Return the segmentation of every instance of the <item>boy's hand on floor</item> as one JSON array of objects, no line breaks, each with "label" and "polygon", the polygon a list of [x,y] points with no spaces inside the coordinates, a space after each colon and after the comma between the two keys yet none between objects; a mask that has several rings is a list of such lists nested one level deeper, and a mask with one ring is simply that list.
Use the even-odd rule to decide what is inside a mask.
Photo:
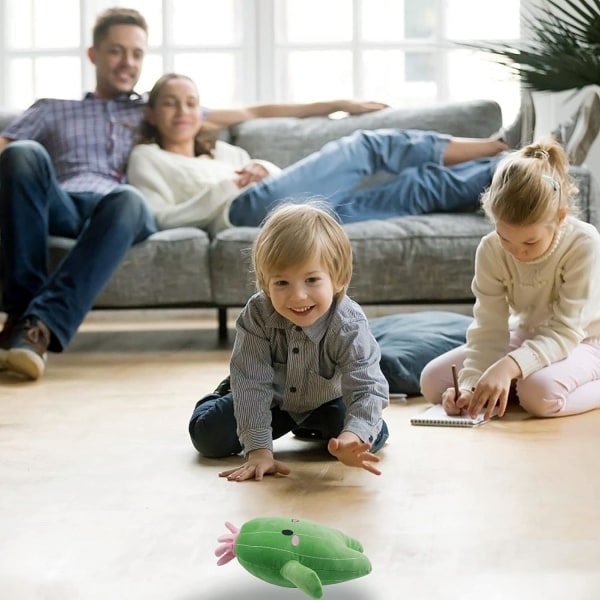
[{"label": "boy's hand on floor", "polygon": [[328,451],[341,462],[348,466],[362,468],[376,475],[381,475],[381,471],[375,467],[374,463],[380,462],[380,458],[369,451],[371,446],[369,443],[363,442],[354,434],[347,432],[343,432],[338,438],[331,438],[328,443]]},{"label": "boy's hand on floor", "polygon": [[275,460],[271,451],[266,449],[260,449],[249,452],[246,462],[242,465],[219,473],[219,477],[225,477],[230,481],[242,481],[252,479],[259,481],[262,480],[264,475],[276,475],[274,474],[288,475],[291,471],[284,463]]}]

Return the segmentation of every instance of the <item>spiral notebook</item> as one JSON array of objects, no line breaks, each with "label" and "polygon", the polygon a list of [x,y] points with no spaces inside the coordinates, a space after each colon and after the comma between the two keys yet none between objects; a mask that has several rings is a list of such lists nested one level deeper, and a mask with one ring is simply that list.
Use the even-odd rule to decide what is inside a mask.
[{"label": "spiral notebook", "polygon": [[[453,416],[447,415],[441,404],[435,404],[423,412],[410,418],[411,425],[434,426],[465,427],[475,427],[483,424],[487,422],[484,418],[485,411],[482,411],[477,417],[473,418],[466,416]],[[496,411],[493,412],[492,418],[496,417]]]}]

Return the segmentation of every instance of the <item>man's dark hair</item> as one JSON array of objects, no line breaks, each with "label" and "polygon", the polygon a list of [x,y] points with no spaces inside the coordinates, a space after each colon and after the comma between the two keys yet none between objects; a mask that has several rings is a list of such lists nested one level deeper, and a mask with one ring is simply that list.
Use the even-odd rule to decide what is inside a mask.
[{"label": "man's dark hair", "polygon": [[115,7],[107,9],[98,15],[93,30],[93,47],[97,48],[102,40],[107,37],[109,29],[113,26],[118,25],[133,25],[141,28],[148,35],[148,26],[144,17],[137,10],[128,8]]}]

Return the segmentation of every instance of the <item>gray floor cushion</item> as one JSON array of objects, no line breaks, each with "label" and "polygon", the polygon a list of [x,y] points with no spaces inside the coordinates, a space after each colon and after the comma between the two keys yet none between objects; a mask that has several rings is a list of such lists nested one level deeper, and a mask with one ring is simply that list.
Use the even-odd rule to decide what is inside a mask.
[{"label": "gray floor cushion", "polygon": [[472,322],[472,317],[456,313],[443,311],[424,311],[384,316],[370,320],[370,327],[381,348],[381,368],[389,384],[391,393],[404,393],[410,396],[420,394],[419,380],[422,370],[430,360],[464,343],[467,326]]}]

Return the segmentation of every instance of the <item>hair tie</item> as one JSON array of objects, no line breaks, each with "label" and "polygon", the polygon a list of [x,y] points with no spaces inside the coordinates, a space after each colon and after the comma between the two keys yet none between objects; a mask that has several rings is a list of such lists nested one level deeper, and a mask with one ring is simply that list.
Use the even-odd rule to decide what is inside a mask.
[{"label": "hair tie", "polygon": [[553,189],[553,190],[557,191],[560,187],[558,181],[548,175],[544,174],[542,176],[541,174],[542,181],[543,180],[549,184]]},{"label": "hair tie", "polygon": [[535,158],[549,160],[550,157],[549,152],[543,149],[537,149],[532,153],[532,157]]}]

